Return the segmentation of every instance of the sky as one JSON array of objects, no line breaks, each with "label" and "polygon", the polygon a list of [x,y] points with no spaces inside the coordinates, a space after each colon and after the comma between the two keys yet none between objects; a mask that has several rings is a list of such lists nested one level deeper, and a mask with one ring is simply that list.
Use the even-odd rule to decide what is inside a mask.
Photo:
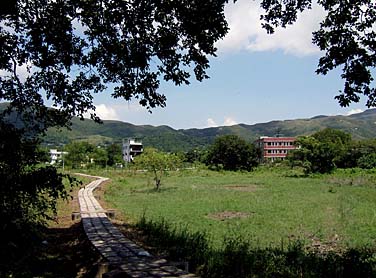
[{"label": "sky", "polygon": [[159,91],[167,95],[167,107],[157,108],[150,113],[136,101],[127,102],[119,99],[112,99],[109,92],[96,95],[94,99],[97,114],[104,120],[118,120],[138,125],[167,125],[176,129],[203,128],[243,123],[252,124],[272,121],[313,117],[319,115],[347,115],[365,110],[365,101],[342,109],[334,98],[343,87],[343,82],[340,78],[340,71],[336,70],[325,76],[315,74],[318,61],[322,54],[311,42],[312,31],[317,30],[324,13],[317,5],[300,15],[296,23],[286,29],[277,29],[274,35],[269,35],[261,27],[259,1],[239,0],[234,4],[229,4],[225,11],[230,30],[225,38],[217,43],[218,50],[217,57],[210,58],[209,79],[199,82],[192,79],[190,85],[177,87],[163,82]]},{"label": "sky", "polygon": [[272,121],[313,117],[319,115],[345,115],[360,112],[366,109],[364,101],[342,109],[334,98],[343,87],[343,82],[340,78],[340,71],[334,71],[325,76],[316,75],[315,70],[322,53],[311,43],[312,31],[317,30],[324,13],[317,5],[300,15],[296,24],[285,29],[278,29],[275,34],[269,35],[261,28],[259,17],[261,12],[256,1],[240,0],[233,4],[228,5],[225,12],[230,28],[228,35],[217,44],[218,50],[217,57],[210,59],[211,66],[208,72],[210,79],[199,82],[192,80],[190,85],[177,87],[167,84],[161,85],[161,90],[167,97],[167,107],[154,109],[151,114],[135,101],[128,102],[112,99],[104,94],[95,98],[96,112],[103,120],[119,120],[139,125],[167,125],[176,129],[199,128],[240,124],[252,124]]}]

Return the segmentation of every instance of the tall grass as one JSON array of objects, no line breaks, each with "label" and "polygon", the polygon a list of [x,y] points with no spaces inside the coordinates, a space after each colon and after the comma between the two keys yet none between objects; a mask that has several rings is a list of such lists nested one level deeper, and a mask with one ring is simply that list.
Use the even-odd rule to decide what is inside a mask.
[{"label": "tall grass", "polygon": [[[265,167],[252,172],[214,172],[203,169],[188,171],[172,172],[163,180],[162,189],[158,193],[152,189],[152,184],[147,173],[125,172],[110,173],[112,181],[106,190],[105,199],[114,207],[120,210],[143,231],[149,244],[168,254],[170,259],[178,261],[189,261],[190,270],[198,272],[202,277],[218,278],[267,277],[376,277],[376,213],[376,176],[373,170],[366,171],[358,169],[339,171],[329,175],[317,175],[305,176],[295,169],[280,169]],[[214,218],[223,213],[243,214],[247,217],[229,218]]]},{"label": "tall grass", "polygon": [[225,240],[224,247],[220,249],[212,248],[206,234],[199,232],[192,233],[183,227],[175,227],[168,224],[165,220],[155,221],[141,217],[136,227],[144,232],[148,244],[166,252],[169,258],[176,261],[188,261],[190,271],[195,271],[204,278],[235,278],[250,277],[254,278],[263,277],[303,277],[307,278],[328,277],[376,277],[376,248],[348,249],[342,253],[332,252],[315,252],[307,250],[300,240],[290,241],[286,244],[282,244],[278,247],[262,247],[239,236],[230,237]]}]

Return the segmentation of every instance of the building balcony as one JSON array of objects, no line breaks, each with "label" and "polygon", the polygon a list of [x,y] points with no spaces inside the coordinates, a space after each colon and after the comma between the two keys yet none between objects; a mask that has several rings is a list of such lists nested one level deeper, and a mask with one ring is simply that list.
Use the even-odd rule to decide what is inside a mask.
[{"label": "building balcony", "polygon": [[265,153],[264,158],[277,158],[275,157],[282,158],[280,157],[285,158],[287,155],[287,153],[282,153],[280,154],[266,154]]},{"label": "building balcony", "polygon": [[284,145],[280,146],[264,146],[263,149],[266,150],[271,150],[286,149],[292,150],[297,148],[297,147],[293,145],[287,146],[283,146]]}]

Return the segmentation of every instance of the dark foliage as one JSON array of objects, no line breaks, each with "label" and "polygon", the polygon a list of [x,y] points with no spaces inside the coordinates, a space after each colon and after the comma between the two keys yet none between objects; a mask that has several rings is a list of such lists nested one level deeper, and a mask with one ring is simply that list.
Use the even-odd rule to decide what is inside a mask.
[{"label": "dark foliage", "polygon": [[343,131],[327,128],[318,132],[317,132],[311,136],[298,137],[296,144],[300,147],[289,154],[289,160],[295,165],[298,161],[304,169],[306,173],[330,173],[334,168],[339,167],[344,164],[344,158],[351,142],[351,136]]},{"label": "dark foliage", "polygon": [[[22,111],[32,111],[34,117],[48,124],[63,124],[74,115],[82,117],[85,112],[95,108],[92,102],[94,93],[102,92],[109,86],[113,87],[112,97],[128,100],[135,98],[139,99],[139,103],[149,109],[158,106],[165,106],[165,96],[158,91],[161,80],[170,81],[177,85],[188,84],[192,72],[188,69],[193,66],[193,75],[200,81],[208,77],[205,70],[209,67],[208,55],[215,55],[214,43],[226,34],[227,26],[224,16],[224,0],[202,1],[181,0],[177,1],[101,1],[97,0],[41,1],[32,1],[18,0],[0,15],[0,69],[3,73],[0,77],[0,99],[10,101],[12,106]],[[56,110],[48,110],[44,104],[43,95],[51,101]],[[99,120],[93,113],[92,119]]]},{"label": "dark foliage", "polygon": [[[1,235],[7,233],[17,237],[20,230],[26,235],[32,228],[36,228],[53,214],[57,197],[68,197],[62,183],[62,177],[53,167],[39,167],[35,158],[37,138],[52,126],[68,126],[73,116],[83,117],[84,113],[94,110],[93,95],[112,87],[112,97],[128,100],[135,98],[148,109],[158,106],[165,106],[165,96],[157,90],[162,80],[169,81],[177,85],[188,84],[192,74],[200,81],[208,77],[205,70],[209,67],[208,56],[215,55],[214,43],[225,35],[227,27],[223,12],[225,1],[217,0],[201,2],[188,0],[170,1],[150,1],[48,0],[10,0],[3,2],[0,11],[0,100],[10,102],[6,114],[2,114],[0,120],[1,155],[0,159],[1,191]],[[103,166],[107,163],[105,151],[97,149],[93,158]],[[15,116],[17,130],[5,122],[11,115]],[[15,239],[2,237],[6,245],[18,245]],[[91,118],[99,122],[99,118],[91,111]],[[46,99],[54,109],[46,107]],[[8,248],[0,248],[4,253]]]},{"label": "dark foliage", "polygon": [[258,151],[256,149],[253,144],[248,143],[243,139],[235,135],[225,135],[217,138],[209,149],[208,152],[205,163],[210,166],[217,168],[215,169],[234,170],[245,170],[249,171],[258,165],[259,157]]},{"label": "dark foliage", "polygon": [[315,133],[311,136],[303,136],[298,138],[297,143],[299,149],[295,150],[289,154],[288,158],[292,166],[302,166],[307,174],[312,173],[328,173],[337,168],[351,168],[358,167],[366,169],[370,169],[376,167],[376,141],[374,140],[352,141],[351,135],[339,130],[327,128]]},{"label": "dark foliage", "polygon": [[[37,145],[37,141],[32,138],[25,138],[20,131],[0,121],[0,201],[0,247],[0,252],[3,258],[5,256],[10,257],[22,251],[22,242],[26,242],[36,229],[44,225],[46,220],[51,220],[56,212],[56,200],[59,198],[67,199],[68,195],[62,180],[65,175],[57,173],[55,167],[45,166],[40,166],[39,161]],[[73,184],[74,180],[68,177]]]},{"label": "dark foliage", "polygon": [[100,255],[92,246],[92,244],[87,237],[80,222],[69,227],[44,229],[42,231],[39,240],[30,241],[24,247],[21,254],[16,258],[8,256],[2,258],[0,262],[0,277],[7,277],[28,278],[32,277],[55,278],[70,278],[74,277],[89,278],[96,277],[102,260]]}]

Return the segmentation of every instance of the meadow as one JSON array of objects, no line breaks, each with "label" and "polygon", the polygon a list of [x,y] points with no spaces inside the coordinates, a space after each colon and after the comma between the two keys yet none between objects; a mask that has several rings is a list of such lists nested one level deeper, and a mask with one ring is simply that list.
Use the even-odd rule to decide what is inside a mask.
[{"label": "meadow", "polygon": [[152,177],[147,173],[123,170],[107,171],[101,174],[112,179],[106,188],[105,199],[110,206],[119,210],[132,223],[136,223],[142,218],[158,222],[164,222],[178,229],[204,233],[212,247],[221,249],[226,239],[235,237],[240,238],[258,247],[277,247],[292,241],[300,240],[308,248],[339,251],[348,248],[357,248],[375,246],[376,240],[376,175],[374,170],[359,170],[355,169],[337,170],[332,174],[303,176],[300,171],[287,168],[261,167],[252,172],[217,172],[204,169],[186,170],[168,173],[163,179],[160,191],[154,190]]}]

